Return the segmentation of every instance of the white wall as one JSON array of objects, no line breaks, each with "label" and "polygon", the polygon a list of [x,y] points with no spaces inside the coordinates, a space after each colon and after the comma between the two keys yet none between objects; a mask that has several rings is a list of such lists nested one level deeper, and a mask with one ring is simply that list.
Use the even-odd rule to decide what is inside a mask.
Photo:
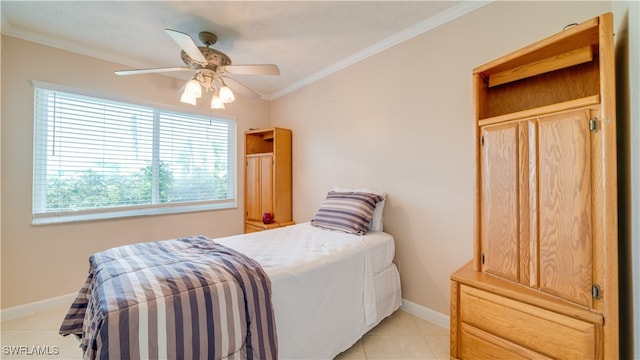
[{"label": "white wall", "polygon": [[393,47],[273,102],[271,118],[274,125],[292,128],[294,136],[294,220],[301,223],[312,218],[331,186],[336,185],[380,188],[388,193],[383,228],[395,237],[404,298],[445,315],[449,313],[450,274],[472,258],[474,186],[472,71],[475,67],[560,31],[567,24],[584,21],[611,10],[609,2],[502,2],[498,1]]},{"label": "white wall", "polygon": [[221,115],[238,118],[238,208],[234,209],[174,215],[155,216],[51,225],[31,225],[31,211],[33,131],[33,94],[32,79],[63,85],[125,101],[149,103],[182,111],[209,115],[205,100],[198,108],[180,103],[178,90],[184,82],[163,75],[115,76],[112,72],[124,66],[9,37],[2,36],[2,110],[1,152],[2,250],[1,261],[2,309],[75,292],[82,285],[88,269],[88,257],[94,252],[122,244],[165,239],[198,234],[216,237],[243,232],[243,166],[244,146],[243,133],[250,128],[269,126],[269,102],[262,100],[247,100],[239,96]]}]

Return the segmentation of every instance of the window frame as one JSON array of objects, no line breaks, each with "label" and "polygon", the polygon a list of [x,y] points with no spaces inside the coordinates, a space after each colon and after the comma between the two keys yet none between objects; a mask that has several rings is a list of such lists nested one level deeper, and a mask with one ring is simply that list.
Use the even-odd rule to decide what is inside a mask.
[{"label": "window frame", "polygon": [[[237,208],[238,196],[238,126],[236,118],[214,114],[205,115],[185,112],[183,108],[172,108],[168,106],[128,99],[119,99],[100,93],[86,91],[60,85],[33,80],[34,107],[33,114],[33,138],[32,207],[32,224],[37,225],[111,219],[185,213]],[[229,126],[227,137],[229,142],[227,146],[228,153],[227,166],[229,176],[227,180],[228,192],[227,199],[131,205],[119,207],[98,208],[87,210],[57,211],[53,212],[42,211],[45,207],[47,187],[46,182],[46,170],[42,179],[35,178],[39,175],[37,155],[46,155],[47,149],[46,142],[38,143],[38,131],[48,131],[40,128],[38,111],[37,94],[38,90],[56,91],[81,97],[89,97],[109,103],[120,103],[153,111],[153,117],[169,116],[174,115],[209,121],[213,120],[226,122]],[[153,131],[154,142],[158,141],[159,136],[158,131]],[[40,189],[36,188],[39,183],[45,183]]]}]

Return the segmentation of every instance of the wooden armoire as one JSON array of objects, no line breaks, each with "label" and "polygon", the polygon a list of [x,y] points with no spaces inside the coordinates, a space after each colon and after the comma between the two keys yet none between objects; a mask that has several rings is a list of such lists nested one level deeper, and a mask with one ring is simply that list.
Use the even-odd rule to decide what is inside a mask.
[{"label": "wooden armoire", "polygon": [[[293,224],[292,217],[292,135],[291,130],[280,128],[263,129],[245,131],[245,232],[255,232]],[[274,220],[271,224],[263,223],[263,213],[272,213]]]},{"label": "wooden armoire", "polygon": [[617,359],[619,355],[616,140],[613,27],[612,14],[608,13],[575,26],[474,69],[476,175],[474,243],[474,259],[451,275],[450,354],[453,359]]}]

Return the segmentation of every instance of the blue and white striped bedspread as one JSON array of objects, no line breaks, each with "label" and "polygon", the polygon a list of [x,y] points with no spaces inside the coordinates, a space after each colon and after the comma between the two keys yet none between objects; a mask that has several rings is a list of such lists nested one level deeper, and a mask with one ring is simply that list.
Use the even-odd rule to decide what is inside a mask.
[{"label": "blue and white striped bedspread", "polygon": [[60,328],[61,335],[75,334],[81,336],[81,345],[85,359],[277,359],[277,339],[275,321],[271,299],[271,282],[259,264],[251,258],[202,236],[121,246],[97,253],[90,257],[90,273]]}]

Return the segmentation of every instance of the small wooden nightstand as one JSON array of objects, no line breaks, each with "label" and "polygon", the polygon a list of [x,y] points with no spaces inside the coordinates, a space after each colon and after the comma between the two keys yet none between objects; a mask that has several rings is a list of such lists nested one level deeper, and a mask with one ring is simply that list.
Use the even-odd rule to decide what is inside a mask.
[{"label": "small wooden nightstand", "polygon": [[282,227],[293,225],[296,224],[292,221],[282,222],[276,222],[269,224],[265,224],[260,221],[256,221],[247,220],[245,223],[245,233],[247,233],[267,230]]}]

